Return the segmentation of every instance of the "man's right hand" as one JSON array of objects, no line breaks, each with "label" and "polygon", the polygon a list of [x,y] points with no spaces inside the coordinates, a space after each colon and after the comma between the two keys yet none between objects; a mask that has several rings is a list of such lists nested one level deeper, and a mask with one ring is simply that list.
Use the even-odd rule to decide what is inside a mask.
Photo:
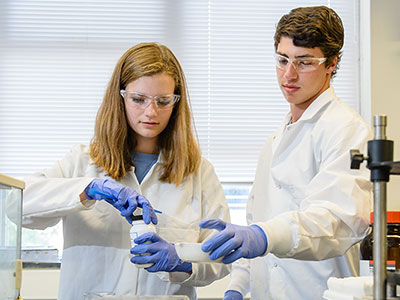
[{"label": "man's right hand", "polygon": [[232,224],[219,219],[208,219],[200,222],[199,225],[201,228],[214,229],[221,231],[203,243],[202,248],[203,252],[211,252],[209,256],[213,261],[223,256],[222,263],[229,264],[241,258],[254,258],[258,256],[262,256],[267,250],[268,242],[265,232],[257,225],[244,226]]}]

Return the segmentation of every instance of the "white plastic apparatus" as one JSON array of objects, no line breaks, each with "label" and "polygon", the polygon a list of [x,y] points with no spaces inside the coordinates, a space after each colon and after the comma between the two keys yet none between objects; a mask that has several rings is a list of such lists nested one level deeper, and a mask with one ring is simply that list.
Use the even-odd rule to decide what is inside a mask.
[{"label": "white plastic apparatus", "polygon": [[213,260],[209,258],[209,254],[208,252],[204,252],[201,248],[202,244],[200,243],[192,243],[182,242],[180,243],[176,243],[175,246],[178,255],[182,260],[187,262],[202,263],[221,263],[221,262],[223,258],[222,257],[216,260]]},{"label": "white plastic apparatus", "polygon": [[[132,217],[131,215],[132,221],[132,226],[130,230],[130,234],[131,246],[133,247],[137,244],[133,242],[137,237],[147,232],[156,232],[156,229],[154,225],[150,223],[151,224],[146,224],[143,219],[143,215],[133,215]],[[135,265],[139,268],[145,268],[149,267],[153,265],[152,263],[147,263],[149,264],[137,264]],[[145,253],[141,255],[146,255],[146,253]]]}]

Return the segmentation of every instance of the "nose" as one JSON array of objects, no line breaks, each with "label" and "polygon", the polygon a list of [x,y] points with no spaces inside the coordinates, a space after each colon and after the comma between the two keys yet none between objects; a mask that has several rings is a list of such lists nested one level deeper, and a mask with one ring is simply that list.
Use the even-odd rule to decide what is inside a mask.
[{"label": "nose", "polygon": [[287,67],[284,74],[285,78],[289,80],[289,79],[293,79],[292,80],[298,77],[298,72],[293,64],[290,62]]},{"label": "nose", "polygon": [[145,114],[148,116],[152,116],[157,115],[158,112],[157,109],[154,99],[153,101],[152,99],[145,109]]}]

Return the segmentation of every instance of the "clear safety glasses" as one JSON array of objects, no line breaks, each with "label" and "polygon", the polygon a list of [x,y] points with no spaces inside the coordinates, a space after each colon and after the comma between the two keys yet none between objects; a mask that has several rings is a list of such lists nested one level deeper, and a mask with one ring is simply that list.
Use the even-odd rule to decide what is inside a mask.
[{"label": "clear safety glasses", "polygon": [[290,64],[300,73],[306,72],[310,72],[315,70],[323,63],[328,59],[326,58],[317,58],[311,57],[299,58],[291,59],[282,55],[275,53],[274,58],[275,56],[276,65],[279,69],[283,70],[287,70]]},{"label": "clear safety glasses", "polygon": [[149,106],[151,102],[155,102],[154,103],[157,109],[167,109],[173,107],[179,100],[181,96],[173,94],[167,95],[162,95],[153,97],[142,94],[137,92],[131,91],[120,90],[121,96],[131,104],[135,106],[140,109],[145,109]]}]

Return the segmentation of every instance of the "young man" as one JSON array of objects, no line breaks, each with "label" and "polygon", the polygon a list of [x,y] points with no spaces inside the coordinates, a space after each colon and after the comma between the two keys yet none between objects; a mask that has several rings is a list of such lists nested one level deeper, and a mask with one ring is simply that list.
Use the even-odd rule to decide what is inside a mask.
[{"label": "young man", "polygon": [[247,205],[247,219],[250,226],[239,226],[216,219],[206,220],[200,223],[200,227],[217,229],[221,231],[203,244],[203,251],[211,251],[210,258],[224,257],[223,262],[227,264],[244,257],[235,264],[231,276],[231,282],[223,299],[242,299],[251,287],[251,299],[321,299],[329,277],[357,276],[359,269],[359,248],[357,244],[364,236],[367,230],[372,197],[368,170],[350,170],[350,149],[364,149],[372,136],[370,128],[357,113],[338,99],[329,83],[337,71],[344,39],[343,25],[338,15],[330,8],[321,6],[298,8],[283,16],[278,23],[275,35],[276,67],[278,82],[285,98],[290,104],[290,110],[279,128],[267,141],[260,155],[255,180]]}]

